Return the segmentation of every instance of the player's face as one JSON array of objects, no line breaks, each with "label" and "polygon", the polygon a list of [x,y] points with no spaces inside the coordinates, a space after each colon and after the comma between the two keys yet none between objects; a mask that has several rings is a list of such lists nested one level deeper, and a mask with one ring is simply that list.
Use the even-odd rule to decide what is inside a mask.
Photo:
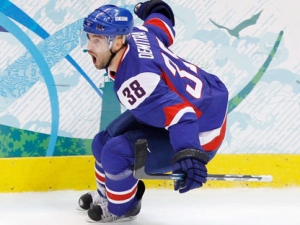
[{"label": "player's face", "polygon": [[88,47],[87,45],[88,52],[91,56],[94,64],[97,69],[104,69],[108,62],[110,58],[111,54],[109,47],[109,44],[105,36],[100,36],[92,34],[88,34]]}]

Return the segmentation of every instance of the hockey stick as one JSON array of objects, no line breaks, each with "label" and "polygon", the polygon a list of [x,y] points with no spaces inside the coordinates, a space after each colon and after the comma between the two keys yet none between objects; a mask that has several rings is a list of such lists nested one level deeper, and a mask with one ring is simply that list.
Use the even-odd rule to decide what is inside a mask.
[{"label": "hockey stick", "polygon": [[[148,151],[150,152],[148,148],[147,141],[148,140],[143,139],[139,139],[135,144],[135,157],[134,172],[134,176],[136,179],[140,179],[163,180],[184,180],[184,175],[182,174],[170,174],[158,173],[152,174],[148,173],[145,171],[145,167],[147,152]],[[272,176],[270,175],[243,175],[221,174],[209,174],[207,178],[207,180],[227,181],[246,181],[251,182],[249,181],[260,182],[271,182],[272,180]]]}]

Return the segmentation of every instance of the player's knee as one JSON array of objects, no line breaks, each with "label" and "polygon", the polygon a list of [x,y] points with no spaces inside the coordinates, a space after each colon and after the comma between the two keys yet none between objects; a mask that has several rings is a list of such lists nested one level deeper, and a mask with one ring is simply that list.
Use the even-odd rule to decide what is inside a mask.
[{"label": "player's knee", "polygon": [[101,160],[103,168],[105,171],[107,173],[115,175],[126,172],[127,171],[129,172],[134,161],[134,152],[128,140],[125,136],[126,135],[119,135],[121,136],[114,137],[109,140],[105,145],[102,151]]},{"label": "player's knee", "polygon": [[106,130],[99,132],[94,138],[92,142],[92,152],[95,158],[98,162],[101,162],[101,156],[103,148],[107,141],[111,138],[109,134],[108,134]]}]

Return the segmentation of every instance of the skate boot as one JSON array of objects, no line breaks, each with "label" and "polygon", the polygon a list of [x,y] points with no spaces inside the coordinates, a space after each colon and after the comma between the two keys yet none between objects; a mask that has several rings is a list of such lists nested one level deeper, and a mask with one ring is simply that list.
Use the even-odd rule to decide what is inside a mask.
[{"label": "skate boot", "polygon": [[78,203],[81,210],[86,210],[90,209],[90,207],[92,203],[96,204],[100,203],[100,198],[101,198],[98,192],[96,191],[90,191],[92,192],[87,192],[87,193],[82,195],[79,199]]},{"label": "skate boot", "polygon": [[136,217],[139,213],[141,209],[141,199],[143,195],[145,190],[145,186],[143,182],[144,181],[139,181],[138,185],[138,189],[136,195],[136,196],[139,200],[136,206],[132,209],[123,215],[121,216],[117,216],[108,211],[108,201],[106,198],[100,197],[100,201],[96,204],[92,203],[89,210],[88,211],[88,215],[90,219],[94,222],[97,221],[104,223],[109,222],[113,222],[117,221],[120,222],[129,221],[135,219]]}]

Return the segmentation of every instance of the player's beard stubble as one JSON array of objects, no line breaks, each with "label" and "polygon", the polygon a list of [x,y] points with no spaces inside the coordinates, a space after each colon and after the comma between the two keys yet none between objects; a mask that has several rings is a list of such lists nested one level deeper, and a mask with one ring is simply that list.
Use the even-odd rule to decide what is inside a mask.
[{"label": "player's beard stubble", "polygon": [[91,56],[95,67],[99,70],[106,68],[107,65],[110,60],[112,54],[110,50],[104,52],[98,53],[91,51],[89,51],[89,53]]}]

